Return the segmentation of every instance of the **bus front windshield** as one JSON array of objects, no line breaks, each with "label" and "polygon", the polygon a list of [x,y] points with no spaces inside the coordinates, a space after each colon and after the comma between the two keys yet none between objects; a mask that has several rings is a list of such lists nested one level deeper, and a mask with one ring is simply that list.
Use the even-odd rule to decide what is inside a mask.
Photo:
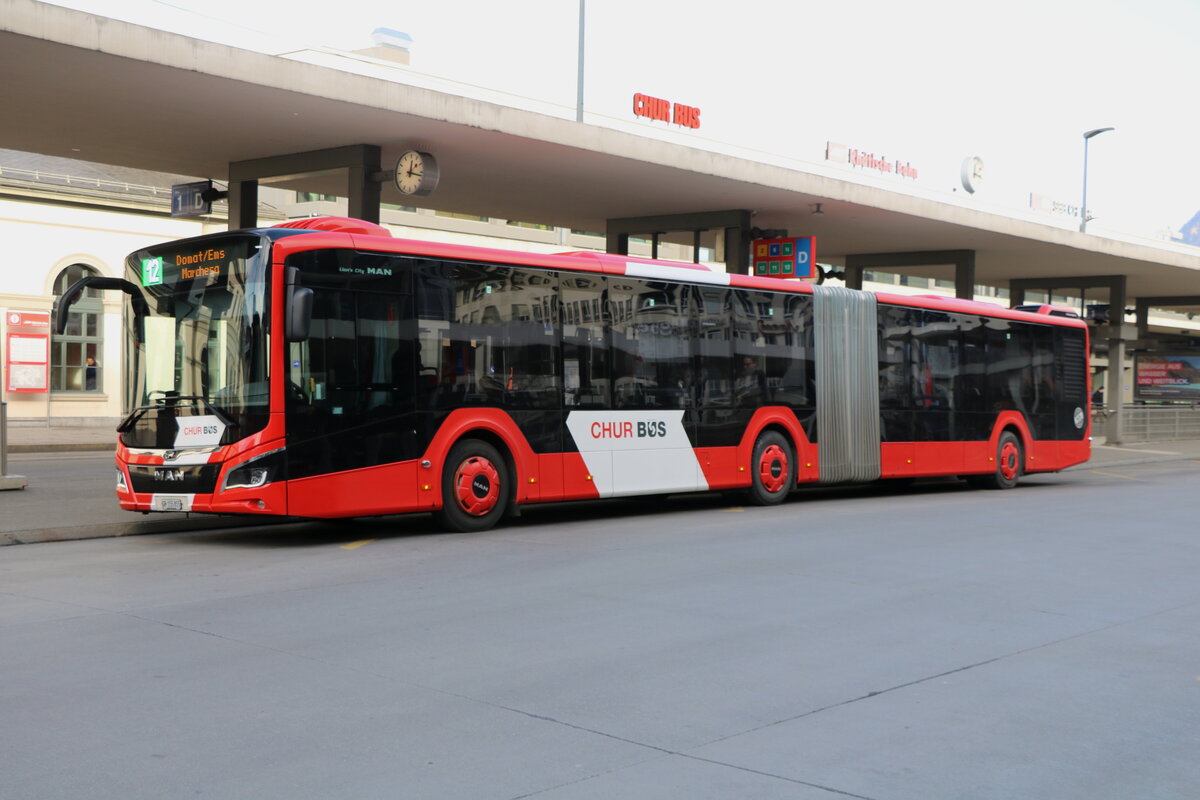
[{"label": "bus front windshield", "polygon": [[[207,238],[142,251],[131,256],[127,265],[129,280],[141,286],[148,308],[128,314],[126,339],[129,357],[125,398],[127,417],[120,429],[126,446],[171,448],[187,444],[226,444],[262,429],[268,420],[267,243],[255,236]],[[221,432],[211,440],[195,441],[180,437],[184,417],[203,417]]]}]

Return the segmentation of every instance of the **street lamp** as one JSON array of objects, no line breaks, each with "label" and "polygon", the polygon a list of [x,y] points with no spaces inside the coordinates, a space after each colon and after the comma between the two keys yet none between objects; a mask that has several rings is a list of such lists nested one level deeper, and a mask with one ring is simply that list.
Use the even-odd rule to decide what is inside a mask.
[{"label": "street lamp", "polygon": [[1088,163],[1088,148],[1089,140],[1094,137],[1105,132],[1116,130],[1112,127],[1103,127],[1083,132],[1084,146],[1083,177],[1083,189],[1081,207],[1081,213],[1080,232],[1086,232],[1086,226],[1088,221],[1087,208],[1087,185]]},{"label": "street lamp", "polygon": [[586,23],[586,0],[579,0],[578,24],[579,22],[578,39],[577,93],[576,116],[576,121],[582,123],[584,111],[584,96],[585,84],[584,79],[585,59]]}]

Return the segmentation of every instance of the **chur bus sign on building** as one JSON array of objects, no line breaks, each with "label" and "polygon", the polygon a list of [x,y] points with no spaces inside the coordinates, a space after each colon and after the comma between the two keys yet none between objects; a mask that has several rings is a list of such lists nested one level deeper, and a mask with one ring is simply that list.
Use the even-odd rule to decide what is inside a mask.
[{"label": "chur bus sign on building", "polygon": [[695,107],[669,101],[637,92],[633,97],[633,112],[635,116],[696,129],[700,128],[700,109]]}]

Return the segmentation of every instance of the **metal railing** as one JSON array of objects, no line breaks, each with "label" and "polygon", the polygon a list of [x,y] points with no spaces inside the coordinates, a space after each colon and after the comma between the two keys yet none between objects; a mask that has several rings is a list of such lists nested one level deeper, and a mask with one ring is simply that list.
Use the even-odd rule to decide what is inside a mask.
[{"label": "metal railing", "polygon": [[0,166],[0,179],[7,179],[24,183],[32,183],[97,191],[107,194],[123,194],[164,199],[169,203],[171,196],[171,188],[96,178],[83,177],[37,170]]},{"label": "metal railing", "polygon": [[[1131,442],[1158,441],[1200,438],[1200,407],[1193,405],[1168,405],[1158,406],[1136,405],[1124,405],[1122,409],[1122,437],[1124,441]],[[1100,422],[1099,417],[1093,417],[1095,421]]]}]

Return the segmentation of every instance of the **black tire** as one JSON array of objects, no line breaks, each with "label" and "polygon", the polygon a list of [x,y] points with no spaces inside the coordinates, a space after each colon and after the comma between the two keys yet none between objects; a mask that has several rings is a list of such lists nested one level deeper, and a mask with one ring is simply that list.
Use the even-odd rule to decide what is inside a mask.
[{"label": "black tire", "polygon": [[512,494],[507,463],[497,449],[485,441],[474,439],[463,439],[450,450],[443,468],[442,481],[443,508],[434,512],[435,519],[442,529],[458,532],[477,532],[490,529],[505,515]]},{"label": "black tire", "polygon": [[977,476],[977,485],[994,490],[1004,490],[1016,487],[1024,470],[1024,453],[1019,437],[1011,431],[1004,431],[998,440],[996,456],[996,468],[991,475]]},{"label": "black tire", "polygon": [[749,502],[754,505],[766,506],[783,503],[796,483],[797,467],[795,453],[788,439],[776,431],[766,431],[759,436],[755,444],[750,467],[751,475],[751,483],[748,493]]}]

